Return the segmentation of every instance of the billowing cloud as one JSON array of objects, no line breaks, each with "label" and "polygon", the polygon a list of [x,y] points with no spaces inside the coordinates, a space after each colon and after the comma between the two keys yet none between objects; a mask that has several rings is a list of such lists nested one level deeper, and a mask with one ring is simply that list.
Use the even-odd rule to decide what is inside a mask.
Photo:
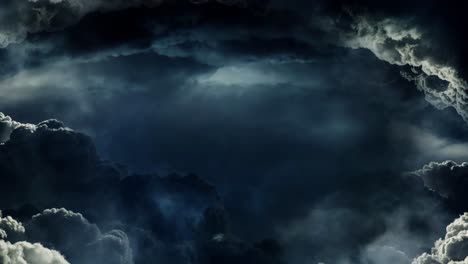
[{"label": "billowing cloud", "polygon": [[464,162],[460,164],[449,160],[450,161],[438,162],[432,162],[413,172],[422,178],[426,186],[443,196],[451,199],[455,201],[462,201],[465,196],[466,198],[466,190],[468,182],[468,163]]},{"label": "billowing cloud", "polygon": [[458,218],[452,223],[447,226],[445,237],[436,241],[434,246],[429,254],[425,253],[420,256],[413,261],[412,264],[464,264],[468,263],[468,213],[465,213]]},{"label": "billowing cloud", "polygon": [[[407,21],[395,19],[387,19],[379,20],[358,16],[352,30],[343,34],[344,42],[345,46],[352,48],[361,48],[368,49],[374,53],[378,58],[392,64],[400,66],[408,66],[413,67],[411,71],[402,73],[404,77],[415,82],[418,88],[425,93],[427,100],[436,107],[440,109],[448,107],[454,107],[463,118],[468,122],[468,110],[467,105],[468,96],[466,91],[468,86],[465,80],[460,77],[456,69],[452,66],[438,59],[431,46],[430,41],[418,27],[412,25]],[[440,81],[431,82],[434,77]]]},{"label": "billowing cloud", "polygon": [[47,245],[52,245],[66,255],[69,260],[73,263],[88,263],[133,264],[132,253],[127,235],[123,232],[118,230],[114,230],[104,233],[94,224],[92,224],[80,214],[62,208],[60,209],[48,209],[32,217],[31,221],[26,224],[28,240]]},{"label": "billowing cloud", "polygon": [[51,250],[46,248],[40,244],[36,243],[32,244],[24,241],[15,243],[13,244],[4,240],[0,240],[0,263],[5,264],[70,264],[61,254],[54,250]]},{"label": "billowing cloud", "polygon": [[122,231],[116,230],[112,230],[102,234],[100,230],[95,224],[92,224],[80,214],[62,208],[58,209],[53,209],[46,209],[42,213],[35,215],[26,223],[26,227],[21,223],[9,216],[0,219],[0,263],[5,264],[55,264],[68,263],[61,254],[56,251],[49,250],[41,245],[48,245],[64,254],[70,263],[88,263],[133,264],[132,253],[127,235]]},{"label": "billowing cloud", "polygon": [[19,222],[14,219],[10,216],[2,217],[2,213],[0,210],[0,239],[4,240],[13,241],[18,241],[22,239],[24,237],[25,233],[25,229],[23,225]]},{"label": "billowing cloud", "polygon": [[8,116],[0,112],[0,143],[4,142],[8,140],[12,131],[17,128],[20,127],[24,127],[28,129],[33,129],[35,125],[29,124],[24,124],[13,120]]},{"label": "billowing cloud", "polygon": [[[411,71],[406,71],[402,73],[405,78],[415,82],[418,88],[425,93],[427,100],[436,107],[440,109],[451,107],[455,108],[465,121],[468,121],[468,96],[467,92],[468,86],[467,82],[459,76],[456,68],[444,61],[440,60],[437,56],[436,50],[431,45],[431,39],[428,38],[421,29],[404,20],[390,18],[384,19],[373,19],[369,17],[361,16],[355,16],[355,21],[351,31],[342,31],[341,35],[344,45],[351,48],[360,48],[369,49],[380,59],[394,65],[412,67]],[[437,81],[431,81],[435,77]]]},{"label": "billowing cloud", "polygon": [[59,252],[45,248],[42,244],[36,243],[32,243],[25,241],[25,228],[22,223],[21,223],[9,216],[2,217],[2,213],[0,210],[0,263],[5,264],[70,264]]}]

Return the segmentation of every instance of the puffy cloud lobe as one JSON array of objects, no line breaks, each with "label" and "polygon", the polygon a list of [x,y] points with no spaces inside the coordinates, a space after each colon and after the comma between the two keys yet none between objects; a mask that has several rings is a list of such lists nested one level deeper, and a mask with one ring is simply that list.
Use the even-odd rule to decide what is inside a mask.
[{"label": "puffy cloud lobe", "polygon": [[413,173],[421,177],[427,187],[437,192],[442,196],[455,201],[461,201],[466,195],[466,189],[468,182],[468,163],[464,162],[459,164],[453,161],[446,161],[444,162],[432,162],[424,166],[421,169],[414,172]]},{"label": "puffy cloud lobe", "polygon": [[38,243],[33,244],[24,240],[25,238],[25,227],[19,222],[14,219],[10,216],[2,217],[2,213],[0,210],[0,263],[5,264],[68,264],[69,262],[58,252],[54,250],[51,250]]},{"label": "puffy cloud lobe", "polygon": [[[0,219],[0,259],[2,264],[44,264],[48,263],[53,264],[68,263],[58,252],[49,250],[41,245],[48,245],[53,248],[58,249],[73,263],[88,263],[133,264],[132,253],[127,235],[123,231],[115,230],[102,234],[98,227],[94,224],[89,223],[81,214],[72,212],[62,208],[60,209],[53,208],[45,210],[41,213],[34,216],[26,223],[27,231],[23,225],[9,216]],[[12,244],[12,241],[18,241],[21,240],[27,240]],[[31,245],[30,241],[38,242]]]},{"label": "puffy cloud lobe", "polygon": [[[345,30],[341,32],[342,41],[345,46],[352,48],[363,48],[368,49],[374,53],[378,58],[391,64],[414,67],[411,72],[403,72],[403,77],[415,82],[418,88],[424,92],[428,101],[436,107],[442,109],[448,107],[453,107],[463,117],[465,121],[468,121],[468,97],[467,90],[468,86],[467,82],[460,77],[456,69],[447,63],[438,59],[436,54],[430,44],[430,40],[422,32],[419,28],[410,25],[406,21],[395,19],[391,19],[375,20],[367,17],[357,16],[351,31]],[[437,82],[430,81],[432,77],[436,77]]]},{"label": "puffy cloud lobe", "polygon": [[458,218],[452,223],[447,226],[445,238],[436,241],[431,253],[424,253],[413,261],[412,264],[464,264],[468,263],[468,213],[465,213]]},{"label": "puffy cloud lobe", "polygon": [[41,244],[52,245],[66,255],[69,260],[73,263],[91,263],[132,264],[133,262],[129,241],[127,236],[123,231],[115,230],[102,234],[98,227],[94,224],[92,224],[80,214],[69,211],[63,208],[59,209],[46,209],[40,214],[33,216],[32,220],[27,223],[27,236],[30,241],[40,242]]},{"label": "puffy cloud lobe", "polygon": [[46,248],[40,244],[36,243],[32,244],[24,241],[13,244],[4,240],[0,240],[0,263],[5,264],[70,264],[59,252],[52,250]]},{"label": "puffy cloud lobe", "polygon": [[23,225],[19,222],[14,219],[10,216],[2,217],[2,213],[0,210],[0,239],[15,242],[20,240],[24,237],[25,231],[25,229]]},{"label": "puffy cloud lobe", "polygon": [[0,112],[0,143],[4,142],[8,140],[12,131],[15,129],[19,127],[23,127],[31,129],[35,128],[34,127],[34,125],[30,124],[25,124],[12,120],[10,116],[5,115],[4,113]]},{"label": "puffy cloud lobe", "polygon": [[2,175],[2,198],[0,205],[4,208],[8,208],[20,206],[26,203],[47,203],[61,195],[68,196],[77,194],[72,189],[80,188],[92,179],[103,177],[110,181],[113,179],[118,180],[120,175],[118,169],[111,166],[105,166],[97,155],[94,145],[89,137],[83,134],[75,132],[68,128],[64,127],[62,123],[56,120],[47,120],[34,125],[24,126],[22,125],[13,130],[8,141],[0,145],[0,171]]}]

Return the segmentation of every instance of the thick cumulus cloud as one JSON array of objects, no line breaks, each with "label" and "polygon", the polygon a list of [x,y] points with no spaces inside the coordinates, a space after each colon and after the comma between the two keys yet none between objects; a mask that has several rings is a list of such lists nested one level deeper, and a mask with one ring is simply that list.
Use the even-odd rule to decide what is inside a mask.
[{"label": "thick cumulus cloud", "polygon": [[14,219],[10,216],[2,217],[2,213],[0,210],[0,239],[4,240],[13,241],[18,241],[22,239],[20,238],[23,238],[25,234],[25,229],[23,225],[19,222]]},{"label": "thick cumulus cloud", "polygon": [[62,255],[56,251],[48,249],[37,243],[33,244],[26,242],[18,242],[13,244],[7,241],[0,240],[0,262],[4,264],[69,264]]},{"label": "thick cumulus cloud", "polygon": [[2,217],[2,214],[0,210],[0,263],[5,264],[70,264],[59,252],[45,248],[42,244],[36,243],[32,243],[24,241],[25,237],[25,229],[23,225],[10,216]]},{"label": "thick cumulus cloud", "polygon": [[[103,233],[96,225],[91,223],[80,214],[62,208],[58,209],[47,209],[27,220],[24,225],[9,216],[0,219],[0,259],[2,264],[59,264],[71,262],[72,263],[87,263],[91,264],[98,263],[127,264],[133,264],[132,253],[127,235],[123,231],[113,230]],[[43,246],[45,245],[56,250],[49,250]]]},{"label": "thick cumulus cloud", "polygon": [[425,253],[420,256],[413,261],[412,264],[463,264],[468,263],[468,213],[465,213],[458,218],[452,223],[447,226],[445,237],[436,241],[434,246],[429,254]]},{"label": "thick cumulus cloud", "polygon": [[[0,165],[2,173],[2,193],[6,193],[2,199],[1,206],[15,206],[34,201],[41,203],[41,197],[47,200],[49,191],[53,195],[70,190],[73,185],[85,182],[96,175],[98,158],[90,138],[84,135],[76,133],[69,129],[64,127],[62,123],[56,120],[48,120],[34,125],[19,125],[11,134],[9,140],[0,146],[0,156],[3,161]],[[8,188],[19,193],[15,197],[6,195]]]},{"label": "thick cumulus cloud", "polygon": [[65,255],[70,262],[75,263],[100,263],[125,264],[133,264],[132,254],[127,235],[123,232],[118,230],[112,230],[103,234],[96,225],[91,223],[80,214],[62,208],[60,209],[48,209],[39,214],[33,216],[31,220],[26,224],[27,234],[28,240],[40,243],[46,245],[52,245]]}]

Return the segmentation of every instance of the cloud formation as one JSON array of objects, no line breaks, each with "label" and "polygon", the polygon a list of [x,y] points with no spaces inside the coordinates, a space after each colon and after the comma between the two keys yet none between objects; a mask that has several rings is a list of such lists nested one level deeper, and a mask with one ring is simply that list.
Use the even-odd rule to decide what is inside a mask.
[{"label": "cloud formation", "polygon": [[0,20],[1,24],[0,31],[0,47],[6,47],[11,44],[22,42],[31,33],[37,33],[45,31],[53,31],[60,30],[76,23],[83,17],[90,13],[99,11],[104,12],[132,7],[145,6],[153,7],[159,5],[162,0],[155,0],[107,1],[75,0],[40,0],[12,1],[8,0],[1,3],[2,10],[0,13]]},{"label": "cloud formation", "polygon": [[25,234],[25,229],[23,225],[19,222],[14,219],[10,216],[2,217],[2,213],[0,210],[0,239],[4,240],[13,241],[18,241],[22,239],[20,238],[23,238]]},{"label": "cloud formation", "polygon": [[0,144],[8,140],[13,130],[19,127],[24,127],[29,129],[33,129],[35,125],[29,124],[24,124],[13,120],[8,116],[0,112]]},{"label": "cloud formation", "polygon": [[450,199],[454,201],[463,201],[466,196],[466,190],[468,182],[468,163],[464,162],[460,164],[449,160],[450,161],[438,162],[432,162],[413,172],[423,179],[424,183],[429,189],[433,190],[442,196]]},{"label": "cloud formation", "polygon": [[[84,0],[36,0],[18,1],[6,0],[0,6],[3,9],[0,12],[0,48],[4,48],[15,43],[20,43],[26,39],[29,34],[45,32],[51,32],[64,29],[77,23],[86,15],[96,12],[104,12],[116,11],[134,7],[142,7],[153,8],[158,6],[164,2],[164,0],[139,0],[123,1],[125,0],[112,1],[98,0],[100,1]],[[211,2],[215,2],[225,5],[251,9],[260,12],[264,12],[268,4],[268,0],[218,0],[214,1],[206,0],[186,0],[193,4],[205,4]]]},{"label": "cloud formation", "polygon": [[7,264],[69,264],[62,255],[56,251],[48,249],[37,243],[33,244],[26,242],[18,242],[13,244],[7,241],[0,240],[0,263]]},{"label": "cloud formation", "polygon": [[[62,208],[60,209],[53,208],[44,210],[42,213],[35,215],[30,219],[26,220],[25,225],[17,221],[10,216],[0,217],[0,263],[5,264],[47,264],[76,263],[92,264],[99,263],[122,264],[133,264],[133,258],[128,237],[125,232],[118,230],[113,230],[103,233],[100,230],[95,224],[92,224],[80,214]],[[49,250],[42,245],[46,245],[56,250]],[[61,255],[63,254],[67,260]]]},{"label": "cloud formation", "polygon": [[[183,176],[175,174],[163,177],[151,174],[139,175],[130,175],[116,164],[104,161],[97,155],[93,142],[85,135],[67,128],[58,120],[47,120],[28,127],[18,126],[11,133],[9,139],[0,146],[0,171],[6,176],[2,178],[1,207],[11,215],[22,219],[24,226],[9,217],[1,220],[0,224],[5,227],[1,234],[2,238],[19,240],[23,238],[30,243],[38,243],[58,250],[72,263],[83,263],[142,264],[151,259],[166,263],[208,263],[222,259],[241,259],[245,263],[277,263],[281,261],[280,249],[268,247],[271,243],[256,245],[236,238],[236,243],[219,243],[211,242],[214,237],[220,234],[227,237],[234,237],[230,229],[227,213],[215,188],[194,174]],[[22,205],[31,203],[41,207],[50,208],[37,213],[37,209]],[[97,224],[107,228],[102,232]],[[73,207],[73,211],[60,207]],[[88,221],[89,216],[97,225]]]},{"label": "cloud formation", "polygon": [[5,264],[70,264],[59,252],[45,248],[42,244],[36,243],[32,243],[24,241],[25,237],[25,229],[23,225],[10,216],[2,217],[2,214],[0,210],[0,263]]},{"label": "cloud formation", "polygon": [[93,264],[98,263],[121,264],[133,264],[132,253],[127,235],[123,231],[117,230],[112,230],[103,234],[96,225],[91,223],[80,214],[69,211],[63,208],[59,209],[54,208],[45,210],[41,213],[33,216],[32,218],[26,225],[28,240],[40,243],[46,245],[52,245],[65,255],[70,262],[75,263]]},{"label": "cloud formation", "polygon": [[[402,75],[410,81],[414,81],[419,89],[424,92],[427,100],[437,108],[442,109],[449,107],[453,107],[468,123],[468,95],[467,93],[468,85],[466,81],[460,77],[456,69],[451,65],[437,57],[437,52],[431,44],[431,39],[429,39],[421,29],[402,19],[393,18],[379,19],[363,16],[355,16],[351,31],[341,31],[342,40],[345,46],[352,48],[362,48],[370,50],[380,59],[394,65],[412,67],[410,71],[403,71]],[[431,81],[432,77],[436,77],[436,82]]]},{"label": "cloud formation", "polygon": [[436,241],[435,244],[430,253],[424,253],[413,261],[412,264],[463,264],[468,263],[468,213],[465,213],[448,225],[446,229],[446,236]]}]

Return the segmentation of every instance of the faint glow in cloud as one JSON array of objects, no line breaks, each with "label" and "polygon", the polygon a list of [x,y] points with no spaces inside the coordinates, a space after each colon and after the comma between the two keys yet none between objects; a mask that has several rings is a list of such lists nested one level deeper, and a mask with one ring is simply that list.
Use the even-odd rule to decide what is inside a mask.
[{"label": "faint glow in cloud", "polygon": [[415,150],[419,153],[418,160],[420,162],[425,163],[436,160],[453,160],[457,162],[462,162],[468,160],[468,143],[456,141],[452,139],[446,138],[416,126],[401,124],[397,126],[395,131],[399,131],[407,136],[408,133],[416,149]]},{"label": "faint glow in cloud", "polygon": [[258,65],[246,64],[243,65],[238,65],[221,67],[217,71],[210,75],[205,75],[201,76],[198,80],[201,84],[217,84],[230,86],[235,85],[243,86],[262,85],[275,85],[286,81],[280,76],[273,71],[269,71],[268,69],[262,69],[257,66]]}]

